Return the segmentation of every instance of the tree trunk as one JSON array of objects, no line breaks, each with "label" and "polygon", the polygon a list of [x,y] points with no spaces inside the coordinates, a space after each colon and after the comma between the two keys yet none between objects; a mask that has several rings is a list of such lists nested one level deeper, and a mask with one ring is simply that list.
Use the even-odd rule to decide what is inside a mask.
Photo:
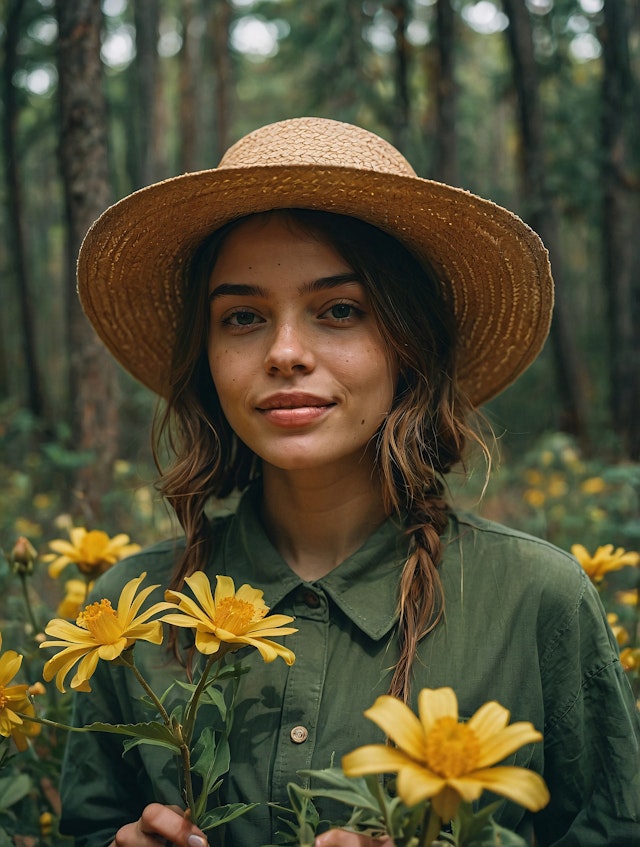
[{"label": "tree trunk", "polygon": [[608,325],[610,356],[610,407],[613,429],[620,437],[623,449],[630,458],[640,460],[640,350],[637,340],[637,328],[640,324],[640,252],[638,246],[638,234],[640,226],[640,185],[629,177],[629,173],[639,172],[640,157],[632,161],[632,121],[637,121],[640,104],[633,102],[633,84],[629,50],[630,21],[626,5],[618,0],[607,0],[604,5],[604,24],[600,34],[603,50],[602,105],[601,131],[602,147],[602,206],[603,272],[608,304]]},{"label": "tree trunk", "polygon": [[25,4],[23,0],[12,0],[8,6],[5,27],[5,52],[3,72],[3,96],[4,110],[3,133],[3,152],[7,197],[7,208],[12,210],[7,219],[8,232],[6,239],[7,247],[12,257],[19,310],[19,322],[22,341],[22,357],[24,362],[28,408],[35,417],[42,418],[44,407],[41,378],[38,367],[35,339],[33,304],[30,291],[27,257],[26,231],[23,208],[23,197],[18,167],[18,157],[16,133],[19,114],[13,78],[16,70],[17,46],[20,39],[20,17]]},{"label": "tree trunk", "polygon": [[210,34],[210,44],[212,45],[215,94],[215,128],[217,160],[219,160],[231,144],[232,107],[232,88],[233,82],[232,65],[229,47],[230,29],[232,17],[232,9],[228,0],[220,0],[215,5],[209,20]]},{"label": "tree trunk", "polygon": [[530,16],[524,0],[502,0],[509,22],[506,32],[513,65],[513,75],[517,94],[521,142],[521,168],[526,220],[540,236],[548,249],[552,265],[556,291],[554,314],[551,330],[551,339],[561,412],[558,424],[560,429],[577,437],[587,447],[587,419],[586,376],[580,365],[576,347],[570,327],[571,323],[562,276],[562,260],[559,242],[557,214],[547,186],[544,135],[544,118],[539,94],[538,73],[534,52],[533,37]]},{"label": "tree trunk", "polygon": [[457,87],[455,79],[454,43],[455,14],[450,0],[436,0],[436,23],[437,37],[436,41],[437,61],[435,85],[436,101],[436,146],[434,172],[434,178],[451,185],[458,185],[457,142],[456,124],[457,108]]},{"label": "tree trunk", "polygon": [[400,150],[406,152],[410,119],[410,99],[408,78],[409,60],[409,51],[406,30],[408,18],[408,5],[407,0],[394,0],[389,10],[393,14],[396,23],[395,30],[395,88],[392,142]]},{"label": "tree trunk", "polygon": [[198,73],[196,44],[191,23],[194,16],[194,0],[182,0],[183,41],[179,59],[179,126],[180,148],[180,171],[185,172],[197,170],[198,130],[198,111],[196,103],[196,82]]},{"label": "tree trunk", "polygon": [[93,521],[99,516],[102,497],[111,487],[113,462],[117,454],[118,419],[116,367],[82,312],[75,290],[75,262],[82,239],[90,224],[109,205],[110,195],[107,149],[106,103],[102,86],[102,68],[100,58],[101,0],[59,0],[56,7],[59,32],[58,66],[61,131],[61,165],[64,182],[68,231],[68,311],[70,350],[70,395],[73,403],[72,422],[75,447],[82,451],[93,451],[96,460],[78,472],[76,483],[77,503],[86,521]]},{"label": "tree trunk", "polygon": [[135,126],[137,133],[136,143],[137,151],[136,187],[149,185],[157,179],[157,164],[155,160],[155,122],[158,54],[157,50],[159,19],[159,0],[134,0],[136,42],[135,79],[137,86],[137,112]]}]

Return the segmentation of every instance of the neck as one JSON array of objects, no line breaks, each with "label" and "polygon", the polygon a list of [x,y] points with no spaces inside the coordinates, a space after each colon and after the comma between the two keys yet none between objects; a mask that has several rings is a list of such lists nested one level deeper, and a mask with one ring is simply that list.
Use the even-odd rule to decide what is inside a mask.
[{"label": "neck", "polygon": [[285,472],[269,466],[263,467],[263,521],[270,539],[292,570],[304,580],[313,581],[327,574],[358,549],[388,516],[384,508],[380,481],[376,473],[370,468],[361,473],[344,475],[336,473]]}]

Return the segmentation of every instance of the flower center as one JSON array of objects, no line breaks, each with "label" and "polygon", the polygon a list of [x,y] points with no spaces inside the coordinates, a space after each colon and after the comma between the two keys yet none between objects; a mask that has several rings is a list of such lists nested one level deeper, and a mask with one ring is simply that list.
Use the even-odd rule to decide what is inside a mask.
[{"label": "flower center", "polygon": [[1,685],[0,686],[0,709],[4,709],[8,702],[8,699],[5,693],[5,687]]},{"label": "flower center", "polygon": [[446,716],[437,720],[426,739],[426,763],[431,770],[444,778],[455,778],[474,770],[480,754],[480,744],[473,730],[463,723],[459,723],[456,719],[450,716]]},{"label": "flower center", "polygon": [[118,640],[122,635],[122,628],[118,620],[117,613],[112,607],[110,602],[106,598],[89,605],[82,611],[75,622],[78,626],[87,630],[92,634],[98,643],[111,644]]},{"label": "flower center", "polygon": [[252,603],[232,597],[226,597],[219,602],[216,606],[215,625],[223,629],[238,635],[243,634],[249,628],[251,624],[263,618],[268,610],[266,607],[263,609],[258,608]]}]

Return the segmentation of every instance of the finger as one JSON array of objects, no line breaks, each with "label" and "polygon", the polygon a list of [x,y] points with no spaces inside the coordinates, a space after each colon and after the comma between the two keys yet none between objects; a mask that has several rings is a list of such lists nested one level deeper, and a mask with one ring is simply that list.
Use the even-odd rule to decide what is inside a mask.
[{"label": "finger", "polygon": [[340,829],[332,829],[320,835],[315,840],[315,847],[393,847],[393,844],[389,838],[378,839],[362,834]]},{"label": "finger", "polygon": [[140,830],[142,834],[163,838],[177,847],[206,847],[208,842],[204,835],[185,815],[181,810],[156,803],[146,806],[140,818]]}]

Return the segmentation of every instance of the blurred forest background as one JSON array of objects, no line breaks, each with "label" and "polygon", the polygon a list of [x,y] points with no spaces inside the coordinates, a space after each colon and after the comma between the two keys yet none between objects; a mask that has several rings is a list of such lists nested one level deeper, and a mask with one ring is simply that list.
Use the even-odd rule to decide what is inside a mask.
[{"label": "blurred forest background", "polygon": [[550,250],[557,288],[556,316],[547,349],[526,375],[485,410],[500,437],[504,467],[522,462],[549,439],[610,467],[637,467],[640,450],[640,167],[640,2],[623,0],[205,0],[0,0],[2,58],[2,197],[0,229],[0,496],[2,537],[19,532],[39,541],[63,512],[74,522],[131,531],[136,516],[148,515],[150,538],[160,529],[149,515],[154,503],[148,433],[155,399],[118,369],[96,341],[78,306],[73,265],[86,228],[108,205],[144,184],[189,170],[213,167],[231,142],[261,124],[310,113],[358,123],[388,138],[405,153],[420,175],[465,187],[516,211],[539,232]]}]

